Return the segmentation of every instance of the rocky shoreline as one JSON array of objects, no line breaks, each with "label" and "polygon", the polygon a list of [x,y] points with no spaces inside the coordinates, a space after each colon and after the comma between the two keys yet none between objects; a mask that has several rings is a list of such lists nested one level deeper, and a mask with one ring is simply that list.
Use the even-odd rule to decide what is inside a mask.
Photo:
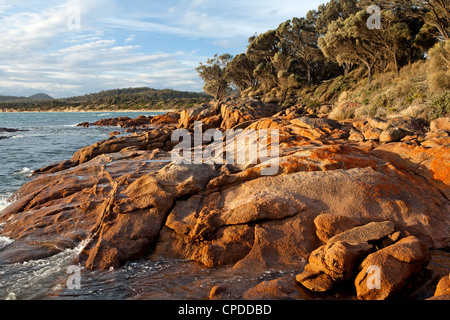
[{"label": "rocky shoreline", "polygon": [[[392,299],[424,272],[431,259],[430,250],[449,250],[450,193],[450,118],[440,118],[431,123],[408,117],[389,119],[376,118],[334,121],[303,106],[296,106],[288,109],[253,98],[229,98],[225,100],[196,106],[182,112],[135,119],[107,119],[92,125],[121,126],[134,134],[127,136],[115,136],[79,150],[71,159],[35,171],[35,177],[13,195],[14,203],[1,212],[0,223],[4,223],[2,235],[15,240],[12,244],[0,251],[0,263],[13,263],[46,258],[87,240],[79,261],[89,269],[107,269],[140,259],[184,259],[197,262],[209,268],[231,267],[237,270],[263,270],[269,268],[294,268],[299,274],[262,283],[244,293],[242,298],[257,299],[292,297],[299,286],[313,292],[326,292],[343,283],[351,283],[359,299]],[[223,164],[176,164],[171,162],[171,151],[177,143],[171,140],[174,130],[182,128],[194,135],[196,121],[201,121],[204,129],[242,129],[244,136],[252,130],[276,129],[280,134],[279,170],[274,176],[263,176],[262,171],[269,163]],[[448,298],[448,274],[433,274],[430,286],[434,289],[441,278],[435,299]],[[226,298],[226,287],[209,288],[211,299]],[[368,287],[372,270],[379,271],[380,289]]]}]

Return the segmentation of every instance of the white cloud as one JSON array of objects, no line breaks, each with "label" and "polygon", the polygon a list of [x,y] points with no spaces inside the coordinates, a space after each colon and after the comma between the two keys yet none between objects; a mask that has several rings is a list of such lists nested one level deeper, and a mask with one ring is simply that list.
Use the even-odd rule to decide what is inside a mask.
[{"label": "white cloud", "polygon": [[[257,32],[263,32],[294,16],[306,14],[304,4],[308,2],[308,7],[317,7],[316,0],[307,1],[299,0],[260,0],[257,4],[253,1],[237,0],[224,1],[198,0],[178,0],[169,2],[136,0],[132,1],[83,0],[49,1],[25,0],[15,2],[0,0],[0,93],[5,94],[29,95],[41,91],[59,97],[124,87],[147,86],[199,91],[203,87],[195,69],[200,61],[205,61],[211,50],[202,46],[208,41],[212,46],[227,49],[245,48],[248,37]],[[166,41],[170,48],[165,51],[163,42],[157,52],[139,32],[148,35],[154,34]],[[175,49],[171,39],[188,39],[193,44],[200,43],[196,49]],[[74,12],[67,8],[80,8],[80,29],[73,29],[68,22]]]}]

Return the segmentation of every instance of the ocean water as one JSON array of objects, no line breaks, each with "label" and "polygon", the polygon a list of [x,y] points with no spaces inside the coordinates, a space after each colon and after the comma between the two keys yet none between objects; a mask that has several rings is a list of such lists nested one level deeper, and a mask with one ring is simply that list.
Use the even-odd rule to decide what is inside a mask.
[{"label": "ocean water", "polygon": [[120,128],[100,127],[81,128],[76,125],[82,122],[92,122],[106,118],[126,116],[133,118],[143,115],[153,115],[162,113],[140,112],[117,112],[112,113],[104,112],[81,112],[79,113],[0,113],[0,128],[20,129],[27,131],[11,133],[0,132],[0,137],[8,137],[0,140],[0,210],[5,204],[6,196],[14,192],[28,180],[33,170],[64,160],[70,159],[75,151],[83,147],[107,138],[111,131],[124,131]]}]

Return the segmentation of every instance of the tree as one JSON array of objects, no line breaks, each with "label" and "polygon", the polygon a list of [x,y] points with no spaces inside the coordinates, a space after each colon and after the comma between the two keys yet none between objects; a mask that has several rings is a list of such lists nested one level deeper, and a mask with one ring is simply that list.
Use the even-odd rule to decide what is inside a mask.
[{"label": "tree", "polygon": [[246,55],[255,65],[254,74],[255,78],[257,79],[263,90],[267,92],[277,85],[278,79],[278,71],[275,64],[279,67],[279,64],[273,62],[275,57],[281,50],[280,47],[280,41],[276,34],[275,30],[267,31],[269,32],[254,36],[249,39],[249,43]]},{"label": "tree", "polygon": [[315,25],[317,32],[324,36],[328,30],[328,26],[334,21],[340,19],[345,20],[351,15],[356,13],[359,11],[358,4],[359,0],[332,0],[327,3],[320,5],[317,11],[317,20]]},{"label": "tree", "polygon": [[381,29],[374,29],[370,31],[373,35],[372,40],[375,46],[382,50],[386,51],[388,57],[390,56],[394,67],[394,71],[399,75],[399,57],[400,51],[408,48],[406,41],[411,39],[412,35],[408,25],[403,22],[399,22],[397,18],[392,11],[382,11],[383,23]]},{"label": "tree", "polygon": [[315,29],[314,21],[303,18],[294,18],[280,25],[276,31],[276,35],[280,40],[283,49],[286,54],[290,56],[292,60],[298,60],[300,64],[306,68],[306,76],[308,85],[312,84],[313,78],[312,74],[314,65],[317,61],[324,58],[318,46],[318,35]]},{"label": "tree", "polygon": [[228,65],[233,57],[229,54],[224,54],[219,56],[216,54],[212,59],[208,59],[205,65],[201,63],[199,67],[195,69],[198,72],[200,77],[204,80],[205,84],[203,88],[205,92],[213,96],[217,100],[223,99],[230,91],[229,83],[227,79],[226,70]]},{"label": "tree", "polygon": [[341,65],[363,64],[366,68],[368,73],[368,84],[371,85],[373,74],[373,69],[381,54],[372,41],[373,37],[373,33],[367,27],[367,19],[365,11],[361,11],[356,14],[353,14],[348,18],[344,20],[340,19],[333,22],[328,26],[328,31],[323,37],[319,38],[319,46],[326,57],[333,58]]},{"label": "tree", "polygon": [[412,18],[421,20],[436,29],[440,39],[444,41],[450,39],[450,5],[448,0],[382,0],[381,3],[384,7],[401,12],[405,15]]},{"label": "tree", "polygon": [[250,87],[257,87],[258,83],[257,79],[254,75],[255,65],[253,61],[248,58],[246,54],[242,53],[234,57],[232,61],[229,62],[226,71],[226,76],[229,81],[233,84],[241,91],[243,91]]}]

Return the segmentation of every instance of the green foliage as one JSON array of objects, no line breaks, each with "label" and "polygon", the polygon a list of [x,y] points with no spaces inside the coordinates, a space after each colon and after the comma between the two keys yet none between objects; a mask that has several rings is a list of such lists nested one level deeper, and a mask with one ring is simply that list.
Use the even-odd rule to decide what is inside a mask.
[{"label": "green foliage", "polygon": [[227,70],[228,64],[232,61],[233,57],[229,54],[218,55],[216,54],[213,59],[208,59],[205,66],[201,63],[199,67],[196,69],[199,75],[205,82],[204,91],[212,96],[217,100],[224,99],[231,90],[228,79],[227,74]]},{"label": "green foliage", "polygon": [[450,90],[450,39],[445,42],[436,44],[429,52],[430,60],[428,70],[428,77],[430,89],[434,91],[441,92],[446,90]]},{"label": "green foliage", "polygon": [[433,118],[438,118],[450,114],[450,91],[446,91],[435,99],[433,102],[432,107],[434,112],[433,113]]}]

